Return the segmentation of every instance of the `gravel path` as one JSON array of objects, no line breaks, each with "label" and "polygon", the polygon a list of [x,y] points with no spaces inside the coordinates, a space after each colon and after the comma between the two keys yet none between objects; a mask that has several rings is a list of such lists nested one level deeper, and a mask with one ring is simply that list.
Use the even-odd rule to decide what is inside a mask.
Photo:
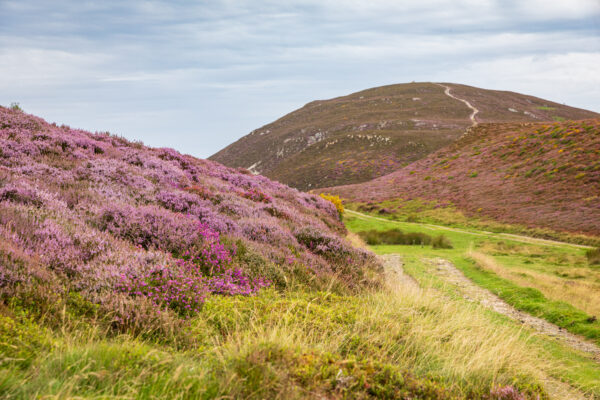
[{"label": "gravel path", "polygon": [[[598,361],[600,361],[600,348],[545,321],[531,316],[515,309],[487,290],[476,285],[467,278],[449,261],[439,258],[434,258],[427,261],[436,267],[436,272],[446,280],[458,286],[463,292],[464,297],[472,301],[477,301],[489,308],[531,327],[538,332],[560,339],[572,347],[590,354]],[[552,399],[584,400],[589,399],[585,394],[567,384],[547,375],[544,379],[544,386]],[[386,274],[393,274],[401,283],[413,288],[419,288],[418,282],[412,277],[404,272],[402,258],[398,253],[380,256],[383,262]]]},{"label": "gravel path", "polygon": [[600,347],[547,321],[516,309],[489,291],[475,284],[469,279],[449,261],[439,258],[434,258],[425,260],[435,267],[436,273],[447,281],[459,287],[466,299],[480,303],[484,306],[532,328],[536,331],[551,337],[559,339],[571,347],[580,351],[590,354],[596,361],[600,362]]}]

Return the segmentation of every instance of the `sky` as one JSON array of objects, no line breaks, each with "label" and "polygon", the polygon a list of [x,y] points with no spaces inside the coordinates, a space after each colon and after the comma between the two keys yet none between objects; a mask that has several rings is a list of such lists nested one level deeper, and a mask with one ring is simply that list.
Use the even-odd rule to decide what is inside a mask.
[{"label": "sky", "polygon": [[61,124],[92,131],[109,132],[156,147],[172,147],[185,153],[205,158],[248,133],[316,99],[328,99],[376,86],[414,81],[455,82],[491,89],[510,90],[600,112],[600,0],[419,0],[415,1],[383,0],[196,1],[56,0],[0,0],[0,106],[17,102],[27,112]]}]

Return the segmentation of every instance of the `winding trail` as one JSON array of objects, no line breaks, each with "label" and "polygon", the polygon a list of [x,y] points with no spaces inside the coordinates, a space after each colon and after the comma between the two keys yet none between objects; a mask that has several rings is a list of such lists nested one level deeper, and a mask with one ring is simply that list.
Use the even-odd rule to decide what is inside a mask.
[{"label": "winding trail", "polygon": [[[486,289],[479,287],[466,277],[449,261],[439,258],[423,260],[436,267],[435,273],[446,281],[457,286],[468,301],[477,302],[484,306],[523,324],[540,334],[555,338],[575,349],[589,354],[595,361],[600,362],[600,351],[599,347],[548,322],[520,311],[509,305],[501,299]],[[544,385],[552,399],[587,400],[588,396],[569,384],[549,375],[544,375]],[[418,282],[411,276],[404,272],[402,257],[398,254],[387,254],[380,257],[384,264],[386,274],[395,276],[400,283],[413,289],[420,289]]]},{"label": "winding trail", "polygon": [[464,99],[459,98],[450,93],[451,88],[448,86],[443,84],[437,83],[435,83],[435,84],[445,88],[445,89],[444,93],[448,96],[454,99],[462,102],[468,107],[472,110],[472,112],[470,116],[470,119],[472,123],[472,127],[476,126],[479,124],[476,120],[476,116],[479,112],[479,110],[470,104],[470,102]]},{"label": "winding trail", "polygon": [[592,356],[595,361],[600,362],[600,347],[593,343],[579,336],[570,333],[564,329],[557,326],[543,319],[535,317],[525,312],[518,310],[488,290],[477,285],[469,279],[457,268],[450,261],[440,258],[434,258],[424,260],[434,267],[436,274],[444,278],[444,280],[458,287],[462,292],[464,298],[470,301],[477,302],[485,307],[493,310],[531,328],[537,332],[558,339],[570,347],[588,354]]}]

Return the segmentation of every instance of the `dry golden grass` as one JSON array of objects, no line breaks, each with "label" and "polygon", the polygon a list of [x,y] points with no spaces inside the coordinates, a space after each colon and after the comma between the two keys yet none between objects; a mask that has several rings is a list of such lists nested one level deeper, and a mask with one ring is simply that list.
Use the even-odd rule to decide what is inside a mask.
[{"label": "dry golden grass", "polygon": [[[391,278],[387,288],[359,296],[352,326],[331,331],[319,329],[308,313],[300,316],[292,305],[289,310],[280,310],[280,314],[295,314],[294,318],[275,318],[265,323],[263,316],[256,314],[247,325],[249,329],[234,329],[221,343],[215,343],[220,359],[225,360],[237,358],[242,354],[248,354],[255,349],[267,346],[284,349],[294,349],[298,352],[336,353],[347,344],[350,337],[359,338],[357,353],[367,354],[381,361],[403,366],[417,374],[441,376],[451,384],[466,386],[498,382],[509,382],[512,376],[526,376],[542,382],[546,373],[540,371],[537,353],[531,351],[531,345],[520,330],[495,321],[478,306],[451,300],[435,289],[421,289]],[[552,368],[546,364],[545,372]]]},{"label": "dry golden grass", "polygon": [[515,267],[507,268],[503,266],[492,256],[476,251],[469,251],[469,255],[481,268],[493,272],[503,278],[511,281],[520,286],[530,287],[538,289],[549,299],[567,302],[591,315],[600,316],[600,281],[599,272],[582,268],[561,268],[561,274],[566,277],[576,277],[580,279],[567,279],[543,273],[526,268]]},{"label": "dry golden grass", "polygon": [[368,246],[361,237],[357,234],[353,232],[348,232],[346,238],[354,247],[363,249],[368,250],[369,250]]}]

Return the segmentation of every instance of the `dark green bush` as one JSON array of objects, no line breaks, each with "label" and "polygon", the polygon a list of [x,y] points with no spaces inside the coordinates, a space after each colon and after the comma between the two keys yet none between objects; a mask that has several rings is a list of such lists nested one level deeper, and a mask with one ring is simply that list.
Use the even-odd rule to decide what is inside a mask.
[{"label": "dark green bush", "polygon": [[444,234],[436,236],[431,243],[433,248],[436,249],[449,249],[453,248],[453,246],[451,242]]},{"label": "dark green bush", "polygon": [[405,233],[398,229],[390,229],[392,230],[382,231],[372,230],[359,232],[359,234],[366,243],[370,245],[427,245],[431,243],[431,237],[425,233],[411,232]]},{"label": "dark green bush", "polygon": [[595,248],[597,249],[591,249],[586,252],[586,256],[590,265],[600,265],[600,248]]}]

